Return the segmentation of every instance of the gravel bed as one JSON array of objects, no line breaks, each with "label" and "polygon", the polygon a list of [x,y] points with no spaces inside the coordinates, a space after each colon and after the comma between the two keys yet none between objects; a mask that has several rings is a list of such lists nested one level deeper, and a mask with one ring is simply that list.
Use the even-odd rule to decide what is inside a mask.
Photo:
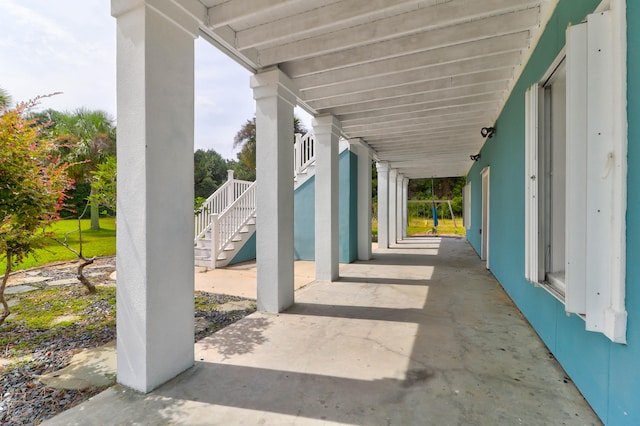
[{"label": "gravel bed", "polygon": [[[36,425],[92,397],[105,389],[96,387],[83,390],[63,390],[47,387],[38,380],[38,376],[66,367],[73,355],[86,348],[101,346],[115,339],[116,335],[115,326],[87,329],[85,324],[76,323],[55,336],[47,335],[47,330],[36,330],[17,325],[10,330],[6,326],[0,326],[0,333],[13,333],[21,341],[38,342],[30,353],[18,353],[10,347],[0,348],[0,357],[11,357],[15,364],[0,366],[0,425]],[[255,305],[247,309],[224,312],[213,309],[196,309],[195,319],[201,326],[197,328],[195,342],[207,336],[255,311]],[[64,279],[75,277],[76,263],[72,263],[29,271],[21,271],[11,278],[19,278],[37,275],[50,279],[34,285],[40,288],[46,288],[46,281]],[[205,304],[214,305],[248,300],[240,297],[197,292],[198,306]],[[115,258],[104,258],[96,261],[94,269],[101,274],[92,280],[95,284],[106,283],[109,275],[115,268]],[[81,313],[90,318],[103,318],[105,314],[113,315],[113,309],[106,300],[98,300]],[[84,289],[77,283],[76,288],[78,298]],[[22,355],[28,357],[20,361]]]}]

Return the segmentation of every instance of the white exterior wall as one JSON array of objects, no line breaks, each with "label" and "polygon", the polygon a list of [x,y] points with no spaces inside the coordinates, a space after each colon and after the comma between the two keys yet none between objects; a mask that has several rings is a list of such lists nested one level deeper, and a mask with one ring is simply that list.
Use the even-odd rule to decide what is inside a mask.
[{"label": "white exterior wall", "polygon": [[398,210],[398,187],[397,183],[398,179],[398,173],[397,169],[391,169],[389,173],[389,220],[388,224],[389,240],[389,244],[395,244],[398,240],[397,236]]},{"label": "white exterior wall", "polygon": [[[118,382],[139,391],[148,392],[194,364],[194,293],[193,210],[194,42],[198,29],[198,23],[182,10],[165,3],[151,5],[142,1],[133,5],[113,0],[112,15],[117,18],[117,88],[118,134],[117,271],[118,275],[117,298],[117,372]],[[170,193],[172,203],[165,202]]]},{"label": "white exterior wall", "polygon": [[339,274],[339,185],[338,146],[340,131],[340,123],[335,117],[328,115],[314,118],[312,123],[316,140],[315,205],[315,270],[316,280],[325,281],[332,281],[337,279]]},{"label": "white exterior wall", "polygon": [[377,209],[378,219],[378,248],[389,248],[389,187],[389,164],[386,162],[378,162],[376,164],[378,176],[378,205]]},{"label": "white exterior wall", "polygon": [[355,153],[357,158],[357,214],[358,218],[357,222],[358,256],[358,260],[369,260],[371,257],[371,245],[372,241],[371,230],[371,222],[372,188],[371,184],[372,178],[371,155],[371,150],[369,146],[364,143],[359,139],[353,139],[349,141],[351,151]]},{"label": "white exterior wall", "polygon": [[294,303],[294,245],[293,231],[294,215],[294,184],[292,172],[293,156],[293,110],[296,100],[292,83],[281,71],[275,69],[252,76],[251,84],[256,102],[256,123],[257,185],[256,250],[257,272],[257,304],[259,310],[270,312],[281,312]]}]

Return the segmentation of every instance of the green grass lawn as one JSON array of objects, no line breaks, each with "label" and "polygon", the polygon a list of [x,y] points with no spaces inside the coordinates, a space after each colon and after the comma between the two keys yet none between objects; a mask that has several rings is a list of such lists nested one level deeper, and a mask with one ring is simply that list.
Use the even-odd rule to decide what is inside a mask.
[{"label": "green grass lawn", "polygon": [[[115,218],[101,218],[100,223],[101,229],[96,231],[90,230],[90,219],[85,219],[81,220],[83,245],[83,254],[87,257],[113,255],[116,250],[116,239]],[[26,258],[23,262],[13,268],[14,271],[33,267],[59,261],[77,259],[76,255],[55,241],[51,240],[46,246],[37,250],[31,255]],[[63,241],[65,233],[75,231],[69,234],[67,241],[70,246],[76,250],[79,250],[78,223],[76,219],[71,219],[67,220],[61,220],[53,223],[51,229],[59,239]],[[0,261],[0,275],[3,275],[6,267],[6,259],[3,257]]]},{"label": "green grass lawn", "polygon": [[[454,226],[452,219],[439,219],[439,223],[434,234],[433,221],[430,219],[411,217],[408,220],[408,225],[407,232],[408,236],[431,235],[455,235],[464,236],[466,233],[463,225],[462,218],[456,218],[456,226]],[[372,222],[372,230],[373,242],[377,241],[378,226],[377,219],[373,217]]]}]

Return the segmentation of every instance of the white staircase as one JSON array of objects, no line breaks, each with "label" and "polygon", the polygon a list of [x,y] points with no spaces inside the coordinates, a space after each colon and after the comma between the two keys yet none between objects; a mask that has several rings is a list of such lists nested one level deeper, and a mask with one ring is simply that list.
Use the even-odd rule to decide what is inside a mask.
[{"label": "white staircase", "polygon": [[[202,204],[195,217],[195,265],[212,269],[226,266],[231,262],[255,231],[256,207],[256,182],[243,181],[234,179],[231,169],[228,173],[228,180]],[[315,175],[315,139],[313,133],[309,132],[305,135],[297,134],[294,146],[294,189],[298,187]],[[341,139],[339,152],[343,152],[349,145],[347,141]]]}]

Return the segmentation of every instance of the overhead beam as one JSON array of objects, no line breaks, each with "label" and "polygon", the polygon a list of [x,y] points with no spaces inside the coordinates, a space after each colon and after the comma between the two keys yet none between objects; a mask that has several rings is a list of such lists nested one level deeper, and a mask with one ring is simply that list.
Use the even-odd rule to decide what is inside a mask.
[{"label": "overhead beam", "polygon": [[[366,102],[334,108],[326,108],[336,115],[341,115],[385,109],[432,102],[439,102],[443,103],[468,98],[496,96],[500,97],[506,89],[507,85],[505,82],[491,82],[478,85],[446,89],[436,92],[418,93],[418,94],[397,98]],[[315,108],[313,103],[309,104]],[[321,108],[317,111],[323,111]]]},{"label": "overhead beam", "polygon": [[[444,40],[462,40],[451,36],[457,35],[473,38],[483,38],[493,35],[509,33],[536,26],[539,18],[539,8],[523,9],[531,6],[531,1],[490,0],[479,2],[471,2],[458,0],[379,20],[362,25],[341,30],[262,50],[262,57],[265,65],[295,60],[303,60],[319,55],[328,60],[337,52],[350,51],[372,44],[386,51],[391,51],[398,42],[407,43],[403,48],[409,48],[412,39],[421,38],[415,42],[424,42],[426,38],[434,41],[426,45],[430,48],[442,46],[449,42]],[[508,19],[513,25],[506,25],[503,30],[498,22],[505,23],[505,15],[510,15]],[[528,15],[530,10],[532,17],[514,18],[514,15]],[[429,37],[418,37],[428,33]],[[451,29],[460,28],[460,32]],[[486,27],[486,31],[478,30]]]},{"label": "overhead beam", "polygon": [[442,93],[445,89],[451,89],[483,84],[484,83],[503,82],[506,89],[507,81],[512,77],[513,73],[512,68],[505,68],[498,70],[489,70],[453,77],[449,76],[445,76],[438,79],[415,83],[410,81],[405,85],[347,95],[337,96],[315,101],[307,100],[310,105],[319,110],[376,100],[394,99],[423,93],[434,92]]},{"label": "overhead beam", "polygon": [[395,128],[403,128],[408,126],[419,125],[425,126],[436,125],[444,123],[450,124],[454,124],[460,121],[468,122],[471,121],[481,121],[485,119],[485,117],[489,117],[489,114],[480,111],[476,112],[469,112],[432,117],[407,118],[395,120],[387,122],[377,123],[373,123],[365,125],[342,126],[345,132],[354,132],[370,130],[375,130]]},{"label": "overhead beam", "polygon": [[[304,52],[313,56],[306,59],[299,59],[289,44],[278,48],[279,55],[269,56],[269,48],[260,52],[260,61],[263,66],[271,65],[296,60],[287,67],[287,74],[294,78],[324,70],[338,69],[385,59],[396,58],[413,53],[423,52],[471,42],[483,39],[489,39],[503,35],[512,34],[527,30],[538,25],[539,9],[536,8],[480,20],[463,23],[457,25],[395,38],[377,43],[345,49],[332,53],[319,55],[312,45],[306,46]],[[307,43],[315,43],[315,39],[310,39]]]},{"label": "overhead beam", "polygon": [[399,14],[415,10],[437,2],[438,0],[423,1],[419,0],[354,0],[347,2],[332,0],[323,6],[314,1],[314,9],[299,14],[293,17],[270,21],[262,25],[249,28],[237,32],[237,45],[238,49],[257,47],[262,48],[276,44],[283,44],[329,32],[334,33],[339,30],[360,25],[366,22],[378,21],[382,17]]},{"label": "overhead beam", "polygon": [[388,76],[398,72],[421,69],[453,62],[457,62],[499,53],[512,52],[520,52],[527,48],[530,35],[529,30],[518,33],[500,36],[489,39],[478,40],[459,45],[454,49],[444,47],[425,52],[421,52],[404,55],[401,60],[394,58],[372,61],[368,63],[355,65],[340,69],[339,74],[331,70],[319,70],[314,74],[299,76],[293,75],[292,64],[284,63],[279,65],[281,69],[294,79],[298,87],[308,89],[352,82],[375,76]]},{"label": "overhead beam", "polygon": [[480,70],[502,70],[506,68],[513,69],[519,62],[521,54],[518,50],[509,52],[472,58],[433,66],[424,68],[412,69],[395,73],[369,77],[354,81],[301,90],[302,95],[307,101],[311,101],[343,95],[348,95],[406,85],[409,82],[421,82],[440,79],[445,76],[454,77],[478,72]]},{"label": "overhead beam", "polygon": [[456,105],[449,107],[425,109],[418,107],[411,111],[407,111],[372,117],[355,118],[351,119],[346,117],[352,117],[352,115],[343,115],[345,127],[361,125],[365,126],[378,123],[382,124],[407,119],[436,119],[440,117],[446,118],[452,115],[467,113],[478,113],[482,112],[486,115],[493,115],[488,106],[490,104],[494,104],[494,101],[490,100],[486,102],[476,103],[465,105]]}]

